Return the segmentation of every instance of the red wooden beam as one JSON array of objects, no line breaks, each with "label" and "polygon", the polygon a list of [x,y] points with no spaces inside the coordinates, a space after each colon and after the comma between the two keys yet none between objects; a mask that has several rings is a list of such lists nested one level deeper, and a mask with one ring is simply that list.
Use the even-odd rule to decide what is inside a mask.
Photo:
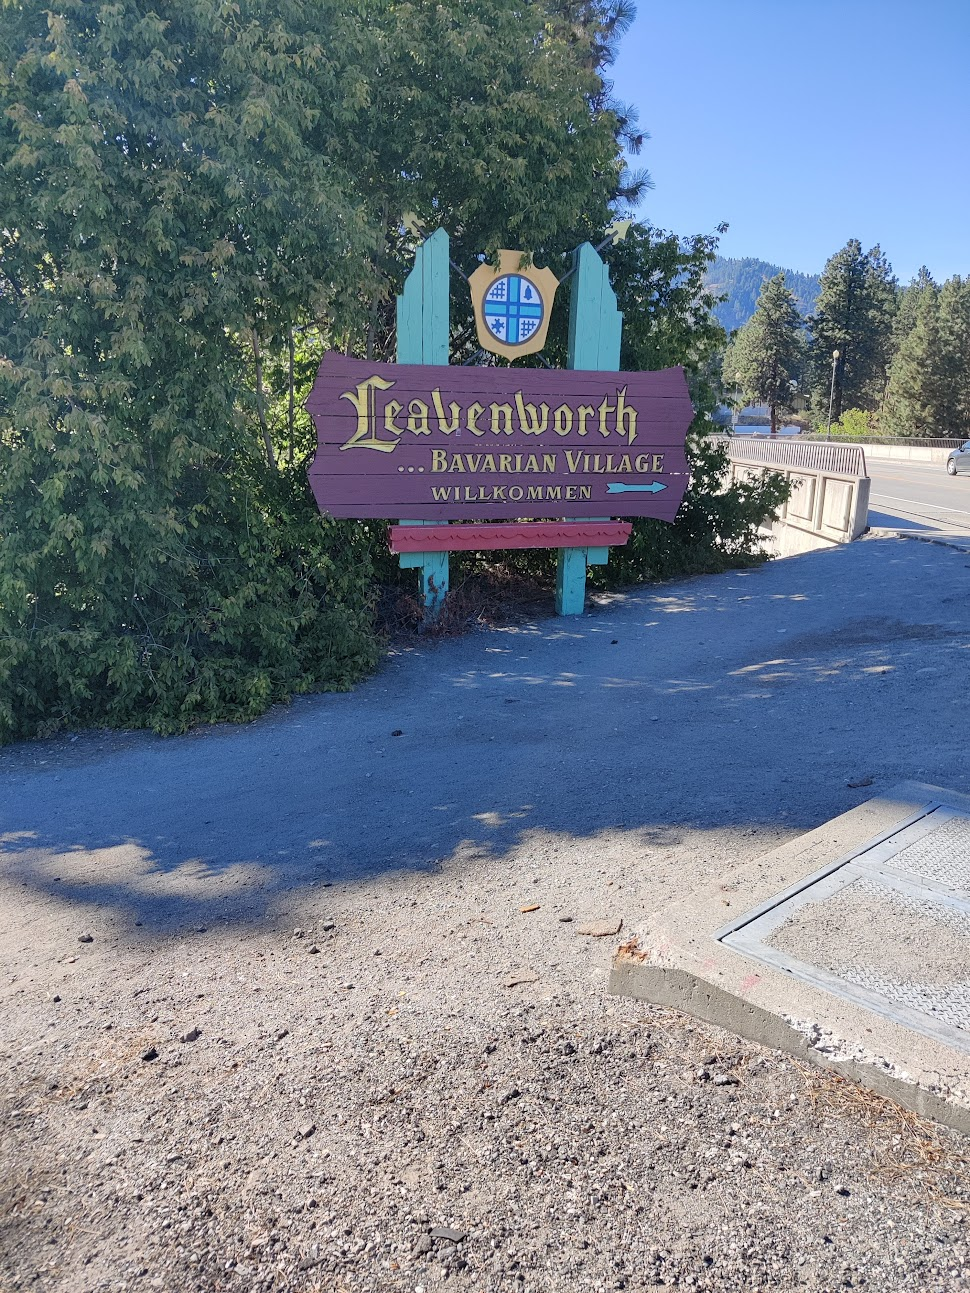
[{"label": "red wooden beam", "polygon": [[632,528],[631,523],[608,521],[527,522],[496,524],[424,525],[398,525],[390,527],[389,536],[390,551],[395,554],[456,551],[476,551],[508,549],[591,547],[621,546],[626,543]]}]

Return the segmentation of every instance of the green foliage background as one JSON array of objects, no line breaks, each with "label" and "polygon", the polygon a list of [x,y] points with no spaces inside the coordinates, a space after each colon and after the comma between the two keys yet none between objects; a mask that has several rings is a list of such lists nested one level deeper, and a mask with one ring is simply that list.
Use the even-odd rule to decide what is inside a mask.
[{"label": "green foliage background", "polygon": [[[248,719],[296,691],[348,687],[379,660],[373,605],[387,567],[380,524],[336,522],[318,516],[304,477],[313,434],[301,406],[324,348],[385,358],[393,348],[393,304],[414,247],[398,220],[405,208],[453,231],[455,254],[466,261],[511,240],[552,260],[592,235],[649,181],[625,170],[620,147],[639,143],[633,114],[612,101],[603,75],[630,11],[593,1],[507,5],[497,0],[420,0],[377,7],[368,0],[113,0],[62,0],[55,12],[36,0],[1,0],[0,48],[0,741],[88,724],[145,725],[170,733],[201,721]],[[692,294],[714,245],[640,231],[613,266],[627,319],[626,364],[686,363],[702,415],[716,400],[718,328]],[[753,515],[770,503],[769,492],[715,494],[716,456],[698,440],[699,482],[672,532],[640,528],[627,562],[609,575],[637,578],[749,557]]]}]

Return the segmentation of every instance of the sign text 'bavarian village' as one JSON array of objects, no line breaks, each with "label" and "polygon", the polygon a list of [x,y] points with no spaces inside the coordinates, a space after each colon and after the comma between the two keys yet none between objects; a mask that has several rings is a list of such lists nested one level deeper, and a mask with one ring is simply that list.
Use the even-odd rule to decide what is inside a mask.
[{"label": "sign text 'bavarian village'", "polygon": [[320,509],[336,517],[405,517],[430,520],[507,518],[527,515],[644,516],[673,519],[689,480],[683,440],[694,414],[681,368],[653,373],[379,364],[327,354],[307,403],[318,433],[318,450],[309,476]]}]

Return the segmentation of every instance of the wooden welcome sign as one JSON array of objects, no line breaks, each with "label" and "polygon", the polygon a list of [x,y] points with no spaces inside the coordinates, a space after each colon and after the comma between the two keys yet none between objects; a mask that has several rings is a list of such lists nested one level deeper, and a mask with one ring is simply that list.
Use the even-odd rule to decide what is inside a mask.
[{"label": "wooden welcome sign", "polygon": [[[573,266],[561,281],[551,270],[535,268],[521,252],[501,250],[496,264],[481,263],[468,280],[481,350],[512,359],[541,350],[559,283],[571,278],[567,370],[497,367],[481,364],[449,366],[449,237],[441,228],[419,243],[413,268],[397,301],[397,364],[372,363],[330,353],[323,360],[307,403],[319,440],[308,478],[321,511],[337,518],[399,518],[388,539],[402,566],[420,568],[427,616],[435,616],[448,589],[448,551],[533,547],[558,547],[556,606],[559,614],[583,613],[587,565],[606,563],[610,547],[626,543],[632,528],[619,517],[673,520],[690,480],[683,444],[694,414],[683,371],[619,372],[622,317],[599,249],[586,242],[573,253]],[[602,246],[623,236],[629,222],[617,221]]]},{"label": "wooden welcome sign", "polygon": [[320,510],[338,518],[409,518],[440,521],[540,517],[652,517],[672,521],[690,479],[683,441],[694,414],[682,368],[645,373],[585,372],[562,370],[379,364],[330,354],[325,357],[307,404],[318,434],[318,449],[308,477]]}]

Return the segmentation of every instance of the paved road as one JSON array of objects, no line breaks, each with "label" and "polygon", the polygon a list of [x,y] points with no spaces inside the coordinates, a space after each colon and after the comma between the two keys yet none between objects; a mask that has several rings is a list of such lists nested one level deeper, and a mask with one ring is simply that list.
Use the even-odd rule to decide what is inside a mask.
[{"label": "paved road", "polygon": [[880,461],[867,458],[868,471],[872,481],[869,514],[869,526],[921,532],[934,532],[970,536],[970,475],[947,476],[944,464],[928,464]]}]

